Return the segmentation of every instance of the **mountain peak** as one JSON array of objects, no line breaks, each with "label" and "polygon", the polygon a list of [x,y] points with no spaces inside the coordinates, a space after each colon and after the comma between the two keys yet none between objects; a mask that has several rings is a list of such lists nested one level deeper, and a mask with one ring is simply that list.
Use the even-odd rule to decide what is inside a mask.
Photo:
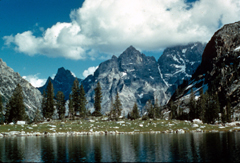
[{"label": "mountain peak", "polygon": [[122,53],[127,52],[139,52],[140,53],[136,48],[131,45],[132,46],[130,46]]},{"label": "mountain peak", "polygon": [[129,50],[136,50],[136,48],[131,45],[126,49]]},{"label": "mountain peak", "polygon": [[66,71],[67,70],[63,67],[60,67],[58,70],[58,72]]},{"label": "mountain peak", "polygon": [[[65,97],[65,99],[68,99],[69,95],[70,94],[72,85],[76,77],[75,77],[71,71],[64,68],[65,67],[60,67],[57,72],[56,76],[52,80],[50,76],[44,86],[38,88],[42,93],[47,86],[50,79],[52,83],[54,88],[54,94],[56,95],[58,91],[62,91],[64,93]],[[77,79],[79,80],[80,83],[81,81],[81,79]]]},{"label": "mountain peak", "polygon": [[119,58],[126,59],[131,59],[132,57],[132,59],[141,56],[139,57],[143,57],[143,53],[142,55],[136,48],[135,49],[132,45],[128,47],[119,57]]}]

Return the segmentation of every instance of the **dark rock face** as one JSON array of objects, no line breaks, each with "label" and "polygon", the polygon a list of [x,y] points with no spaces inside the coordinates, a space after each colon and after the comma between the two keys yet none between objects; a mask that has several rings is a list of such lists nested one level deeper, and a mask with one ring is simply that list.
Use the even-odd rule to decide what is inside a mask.
[{"label": "dark rock face", "polygon": [[[50,76],[44,86],[38,88],[41,93],[43,93],[43,90],[46,90],[49,80],[51,80],[52,83],[54,88],[54,94],[56,95],[58,91],[62,91],[64,93],[65,97],[65,99],[68,99],[70,94],[73,83],[75,79],[74,75],[70,72],[72,71],[67,70],[62,67],[60,68],[59,68],[57,73],[53,80]],[[81,79],[77,79],[79,80],[80,83],[81,81]]]},{"label": "dark rock face", "polygon": [[12,95],[13,92],[17,85],[18,84],[20,84],[22,88],[23,91],[24,103],[27,115],[28,114],[31,120],[32,118],[33,120],[35,111],[41,107],[42,96],[39,90],[38,90],[34,87],[27,81],[20,76],[19,73],[14,72],[13,69],[12,69],[6,65],[7,64],[1,60],[3,59],[0,59],[0,84],[1,82],[0,92],[3,98],[3,104],[6,105]]},{"label": "dark rock face", "polygon": [[[215,33],[207,45],[202,56],[202,61],[201,65],[198,69],[196,73],[194,73],[197,75],[205,73],[207,71],[212,69],[215,61],[213,60],[216,60],[227,55],[231,52],[233,52],[236,47],[240,46],[239,31],[240,27],[240,23],[238,22],[234,23],[225,25]],[[193,76],[196,77],[195,75]]]},{"label": "dark rock face", "polygon": [[[185,96],[189,93],[191,88],[197,92],[198,92],[199,88],[203,87],[205,91],[209,89],[213,91],[218,94],[220,102],[222,107],[226,106],[227,99],[231,100],[231,104],[235,109],[235,111],[239,112],[238,107],[239,109],[240,103],[240,63],[239,65],[240,59],[240,21],[235,23],[225,25],[215,33],[207,45],[202,56],[202,61],[201,65],[197,68],[196,72],[193,74],[192,79],[185,87],[182,95]],[[173,95],[172,99],[176,99]]]}]

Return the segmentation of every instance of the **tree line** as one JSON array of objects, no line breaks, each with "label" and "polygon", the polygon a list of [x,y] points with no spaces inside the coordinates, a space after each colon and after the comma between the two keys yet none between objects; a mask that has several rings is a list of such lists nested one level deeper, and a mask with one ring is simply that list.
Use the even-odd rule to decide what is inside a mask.
[{"label": "tree line", "polygon": [[[49,79],[49,81],[46,90],[43,91],[43,96],[41,104],[41,108],[36,110],[33,121],[41,121],[45,118],[48,119],[52,119],[55,111],[57,111],[59,120],[63,120],[65,118],[66,104],[64,93],[58,90],[56,97],[54,94],[54,90],[53,85]],[[3,99],[0,94],[0,123],[8,123],[12,122],[16,123],[18,121],[26,121],[30,122],[30,118],[26,113],[23,97],[22,88],[19,83],[14,90],[12,95],[4,108],[3,103]],[[87,102],[83,85],[80,85],[78,79],[77,81],[77,77],[74,81],[71,94],[69,96],[69,101],[68,105],[69,109],[69,119],[74,119],[77,115],[77,111],[80,117],[85,117],[91,114],[90,112],[87,112],[86,106]],[[101,116],[101,103],[102,99],[100,83],[97,83],[95,90],[95,95],[94,104],[95,110],[92,114],[96,116]],[[5,114],[3,113],[5,109]]]},{"label": "tree line", "polygon": [[174,119],[187,120],[200,119],[205,123],[215,123],[215,121],[220,121],[224,123],[233,121],[232,120],[233,110],[232,111],[231,106],[230,99],[226,99],[227,104],[225,107],[221,107],[221,105],[219,101],[218,94],[217,94],[209,88],[204,94],[203,88],[200,88],[199,92],[199,96],[198,99],[195,99],[195,94],[192,88],[191,91],[190,96],[188,105],[186,106],[189,108],[189,112],[183,112],[183,108],[180,105],[178,100],[174,105],[173,101],[170,101],[168,105],[171,111],[170,118]]},{"label": "tree line", "polygon": [[25,111],[25,106],[23,100],[23,95],[22,88],[19,83],[16,87],[13,92],[13,93],[5,107],[5,116],[3,112],[4,110],[3,102],[3,98],[4,97],[0,96],[0,122],[2,125],[5,121],[5,123],[15,122],[20,120],[24,120],[29,121],[29,118]]},{"label": "tree line", "polygon": [[[68,106],[69,110],[68,118],[73,120],[77,117],[84,118],[91,115],[94,116],[102,116],[101,109],[102,95],[100,83],[98,82],[94,90],[95,91],[94,104],[95,111],[92,113],[86,109],[87,100],[85,96],[85,91],[82,84],[80,85],[76,77],[73,83],[72,90],[69,96]],[[43,118],[48,119],[52,119],[57,111],[58,119],[62,120],[65,118],[66,110],[66,102],[65,97],[63,92],[58,91],[56,97],[54,94],[54,89],[50,79],[45,90],[43,92],[43,96],[41,104],[41,108],[37,109],[35,113],[33,121],[37,122],[43,120]],[[3,104],[3,100],[0,95],[0,123],[8,123],[12,122],[16,123],[18,121],[26,121],[30,122],[31,121],[29,117],[26,113],[23,97],[22,87],[18,84],[13,93],[10,99],[4,108]],[[110,112],[108,116],[110,120],[118,120],[122,113],[122,106],[121,101],[119,97],[119,93],[117,91],[114,103],[112,99],[111,101]],[[152,106],[151,101],[149,101],[146,106],[146,111],[150,113],[146,115],[150,118],[159,117],[158,111],[156,111],[160,108],[156,105]],[[128,114],[127,118],[132,119],[137,119],[141,117],[139,111],[136,101],[132,109]],[[3,113],[5,109],[5,114]]]},{"label": "tree line", "polygon": [[[74,119],[78,116],[83,118],[90,115],[97,116],[101,116],[101,106],[102,96],[100,83],[98,81],[96,88],[94,89],[95,91],[94,105],[95,111],[91,114],[89,110],[88,112],[86,107],[87,103],[87,100],[85,96],[85,91],[83,85],[79,83],[78,79],[76,78],[73,83],[72,90],[72,91],[69,96],[68,106],[69,110],[68,117],[73,120]],[[63,92],[59,91],[57,93],[56,97],[54,97],[54,90],[53,85],[50,80],[49,82],[46,89],[43,93],[42,107],[43,117],[50,119],[53,117],[55,108],[56,108],[60,120],[62,120],[65,118],[66,102],[65,97]]]},{"label": "tree line", "polygon": [[[170,109],[170,119],[190,120],[198,118],[202,120],[206,123],[213,123],[217,120],[221,120],[223,122],[230,122],[233,113],[231,109],[230,100],[228,102],[225,108],[221,108],[220,105],[219,100],[217,95],[210,91],[206,91],[205,94],[202,87],[199,92],[201,93],[197,101],[195,98],[195,93],[191,90],[189,103],[187,105],[189,109],[189,113],[183,112],[183,109],[178,102],[174,104],[171,100],[168,104],[168,108]],[[68,106],[69,110],[68,118],[73,120],[77,117],[84,118],[91,115],[94,116],[102,116],[101,109],[102,95],[100,83],[98,82],[94,90],[95,91],[94,104],[95,111],[92,113],[86,108],[87,102],[85,95],[85,91],[81,83],[81,86],[77,78],[73,81],[72,91],[69,96]],[[48,119],[52,119],[54,115],[58,115],[59,120],[63,120],[65,118],[66,104],[64,93],[58,90],[56,97],[54,94],[54,90],[53,85],[49,79],[49,81],[46,90],[43,91],[43,96],[41,106],[41,108],[36,110],[35,115],[33,121],[41,121],[45,118]],[[13,93],[10,99],[5,107],[5,116],[3,113],[4,108],[3,103],[2,97],[0,97],[0,122],[3,123],[3,122],[7,123],[19,121],[19,120],[30,121],[28,116],[25,111],[25,106],[23,100],[23,96],[22,87],[18,84]],[[142,110],[142,120],[152,119],[159,118],[164,118],[162,113],[163,109],[158,103],[156,99],[153,103],[150,99]],[[115,98],[115,100],[111,99],[110,110],[108,116],[110,120],[118,120],[122,114],[122,106],[118,91],[117,91]],[[127,118],[132,120],[140,118],[140,114],[137,103],[136,101],[131,111],[127,114]],[[221,117],[219,117],[219,112],[222,112]],[[58,114],[53,113],[57,112]]]}]

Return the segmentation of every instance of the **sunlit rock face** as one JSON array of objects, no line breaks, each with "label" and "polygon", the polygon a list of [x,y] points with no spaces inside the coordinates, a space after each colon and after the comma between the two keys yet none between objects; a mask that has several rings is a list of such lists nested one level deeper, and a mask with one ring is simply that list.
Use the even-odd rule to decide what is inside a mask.
[{"label": "sunlit rock face", "polygon": [[159,104],[165,104],[169,99],[175,90],[173,86],[181,83],[177,81],[187,78],[189,78],[201,61],[201,56],[205,45],[200,43],[195,43],[185,46],[181,46],[173,48],[167,48],[157,62],[154,57],[150,57],[143,54],[131,46],[124,51],[119,57],[114,56],[110,59],[100,64],[94,75],[89,76],[84,80],[82,82],[87,93],[88,104],[87,107],[93,110],[94,94],[94,89],[96,86],[97,82],[100,82],[102,89],[102,112],[104,113],[110,110],[111,99],[115,100],[116,93],[118,92],[122,103],[123,113],[125,115],[131,110],[135,102],[137,102],[139,108],[142,109],[148,100],[152,100],[157,99]]},{"label": "sunlit rock face", "polygon": [[[87,108],[93,111],[94,109],[94,96],[95,94],[94,89],[99,81],[102,88],[102,113],[108,112],[110,109],[111,100],[115,100],[116,93],[118,92],[122,105],[123,115],[126,115],[132,108],[136,101],[141,112],[142,109],[148,100],[153,100],[157,99],[158,104],[162,105],[166,103],[174,92],[177,86],[182,83],[182,80],[191,78],[192,73],[196,70],[197,66],[201,63],[201,56],[205,46],[204,44],[197,42],[183,46],[178,46],[165,49],[163,53],[157,61],[154,57],[146,56],[131,46],[124,51],[119,57],[114,56],[110,59],[100,64],[94,73],[83,80],[79,79],[79,82],[83,84],[86,94],[87,102],[88,100]],[[66,99],[68,99],[73,82],[75,78],[70,71],[63,68],[59,68],[57,74],[54,79],[48,78],[48,80],[44,86],[38,89],[42,92],[47,86],[49,79],[53,83],[54,91],[56,96],[57,91],[62,91],[64,94]]]},{"label": "sunlit rock face", "polygon": [[173,91],[174,92],[178,85],[182,83],[184,79],[187,80],[191,78],[193,73],[195,72],[197,68],[201,63],[202,56],[204,49],[206,45],[205,43],[195,42],[196,43],[191,43],[187,45],[181,46],[177,46],[169,48],[166,48],[161,56],[158,61],[159,67],[161,71],[163,78],[168,85],[169,86],[168,93],[172,95]]},{"label": "sunlit rock face", "polygon": [[17,85],[18,84],[20,84],[22,88],[23,91],[24,103],[26,111],[26,112],[32,120],[34,118],[34,114],[36,110],[36,109],[40,109],[41,107],[42,96],[40,91],[34,87],[27,81],[20,76],[19,73],[15,72],[14,71],[13,69],[7,66],[5,62],[2,61],[2,59],[0,59],[0,84],[1,82],[0,92],[3,98],[3,102],[5,106],[6,104],[12,95],[13,92]]}]

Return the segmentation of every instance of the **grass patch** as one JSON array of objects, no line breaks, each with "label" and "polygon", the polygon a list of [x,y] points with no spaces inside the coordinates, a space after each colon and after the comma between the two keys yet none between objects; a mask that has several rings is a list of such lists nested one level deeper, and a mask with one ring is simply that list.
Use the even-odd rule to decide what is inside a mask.
[{"label": "grass patch", "polygon": [[[188,121],[172,120],[145,120],[147,121],[138,120],[130,121],[132,120],[125,119],[117,121],[104,121],[99,118],[94,119],[95,122],[90,122],[92,121],[81,119],[83,120],[69,120],[62,122],[58,120],[53,120],[55,121],[34,124],[22,125],[0,125],[0,133],[5,132],[15,131],[36,132],[51,132],[49,133],[58,132],[74,132],[72,131],[79,132],[109,131],[128,132],[145,132],[158,131],[162,132],[167,131],[175,131],[179,129],[183,129],[187,132],[198,130],[202,130],[206,132],[210,132],[214,130],[219,131],[226,131],[233,130],[231,131],[240,130],[240,128],[230,127],[221,128],[217,125],[201,124],[197,127],[192,127],[193,123]],[[119,121],[124,121],[124,123],[119,123]]]}]

